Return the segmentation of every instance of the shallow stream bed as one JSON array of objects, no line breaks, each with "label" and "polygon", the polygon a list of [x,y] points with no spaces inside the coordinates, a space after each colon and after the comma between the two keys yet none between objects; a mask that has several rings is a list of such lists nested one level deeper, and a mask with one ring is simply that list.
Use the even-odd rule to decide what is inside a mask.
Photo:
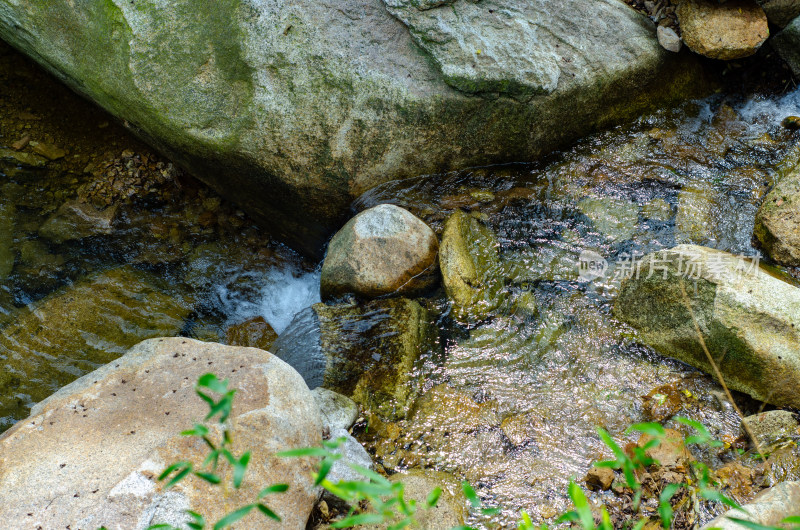
[{"label": "shallow stream bed", "polygon": [[[387,473],[422,467],[441,470],[471,482],[486,503],[504,508],[497,516],[470,519],[477,525],[509,524],[522,508],[540,521],[570,508],[565,488],[569,477],[583,478],[592,462],[611,456],[595,432],[599,425],[619,439],[636,440],[623,431],[632,423],[681,415],[703,422],[727,447],[717,452],[696,454],[714,468],[741,458],[739,418],[711,378],[676,361],[665,359],[637,342],[635,331],[616,321],[610,311],[625,264],[635,257],[683,243],[695,243],[747,256],[760,256],[750,243],[757,205],[781,170],[780,162],[799,158],[798,133],[780,127],[781,119],[800,110],[800,91],[769,99],[731,100],[721,95],[642,118],[637,122],[594,136],[539,163],[474,169],[389,183],[367,193],[354,204],[353,213],[387,201],[409,209],[440,233],[445,218],[458,208],[480,217],[498,236],[500,251],[495,298],[501,302],[488,318],[467,326],[452,320],[442,290],[421,301],[435,316],[441,339],[419,368],[424,391],[408,418],[391,424],[366,411],[355,432]],[[264,234],[235,208],[130,137],[109,118],[53,82],[12,51],[0,47],[0,80],[10,87],[0,109],[0,431],[26,416],[32,404],[79,376],[115,358],[141,339],[163,335],[186,335],[204,340],[224,341],[227,326],[261,315],[279,334],[299,310],[319,301],[317,264],[308,263]],[[593,280],[579,277],[579,257],[588,250],[608,261],[605,274]],[[762,405],[738,395],[745,412],[756,412]],[[707,521],[714,512],[702,506],[700,518]],[[800,477],[790,465],[783,477]]]}]

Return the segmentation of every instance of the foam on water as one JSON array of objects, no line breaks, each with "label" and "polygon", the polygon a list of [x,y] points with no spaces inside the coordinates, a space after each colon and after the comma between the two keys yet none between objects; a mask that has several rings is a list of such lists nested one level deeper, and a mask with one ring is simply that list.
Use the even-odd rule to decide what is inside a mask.
[{"label": "foam on water", "polygon": [[217,293],[230,322],[240,321],[261,315],[272,327],[279,334],[286,328],[296,314],[308,307],[321,301],[319,292],[320,278],[320,271],[306,272],[292,266],[272,267],[261,273],[249,273],[250,279],[259,288],[255,296],[242,296],[242,293],[233,291],[224,285],[217,286]]}]

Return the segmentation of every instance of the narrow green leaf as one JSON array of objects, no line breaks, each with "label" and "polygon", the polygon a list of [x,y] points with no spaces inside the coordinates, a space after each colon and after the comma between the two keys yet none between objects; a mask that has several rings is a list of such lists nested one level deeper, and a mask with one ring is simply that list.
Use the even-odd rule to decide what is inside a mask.
[{"label": "narrow green leaf", "polygon": [[719,502],[733,508],[741,510],[742,508],[739,504],[724,495],[720,492],[711,488],[701,488],[699,493],[704,499]]},{"label": "narrow green leaf", "polygon": [[344,528],[364,524],[378,524],[383,523],[385,519],[383,515],[377,514],[360,514],[351,516],[345,518],[332,524],[331,527],[336,528]]},{"label": "narrow green leaf", "polygon": [[595,527],[593,516],[587,499],[583,491],[575,482],[571,480],[568,489],[568,493],[574,504],[580,523],[585,530],[594,529]]},{"label": "narrow green leaf", "polygon": [[259,503],[256,506],[259,511],[267,517],[279,522],[281,521],[281,518],[272,510],[263,504]]},{"label": "narrow green leaf", "polygon": [[251,453],[247,450],[234,464],[234,470],[233,481],[234,487],[238,489],[241,485],[243,480],[251,457]]},{"label": "narrow green leaf", "polygon": [[189,462],[184,461],[180,461],[174,463],[166,468],[159,476],[158,479],[160,481],[164,480],[168,476],[174,471],[178,469],[182,469],[186,467],[190,467],[193,465]]},{"label": "narrow green leaf", "polygon": [[[349,467],[363,476],[378,484],[388,487],[392,487],[392,483],[383,476],[365,467],[355,464],[348,464],[348,468]],[[341,455],[336,455],[338,459]]]},{"label": "narrow green leaf", "polygon": [[433,491],[431,491],[427,497],[426,501],[426,505],[428,508],[432,508],[436,506],[442,493],[442,489],[440,487],[436,487]]},{"label": "narrow green leaf", "polygon": [[286,492],[289,488],[289,484],[276,484],[263,489],[259,494],[258,497],[260,499],[267,495],[275,493],[281,493]]},{"label": "narrow green leaf", "polygon": [[666,432],[664,428],[661,424],[654,422],[647,422],[643,423],[639,423],[631,425],[626,431],[626,433],[635,431],[650,435],[656,438],[662,438],[665,436]]},{"label": "narrow green leaf", "polygon": [[466,481],[462,481],[462,490],[465,496],[475,510],[481,507],[481,502],[477,494],[470,484]]},{"label": "narrow green leaf", "polygon": [[215,374],[211,373],[206,373],[198,378],[197,384],[196,386],[208,389],[219,394],[225,394],[228,390],[229,381],[227,379],[223,381],[219,380]]},{"label": "narrow green leaf", "polygon": [[327,476],[331,469],[333,465],[333,460],[329,458],[326,458],[321,461],[319,468],[319,471],[317,472],[314,484],[316,486],[320,485]]},{"label": "narrow green leaf", "polygon": [[751,530],[781,530],[780,528],[771,526],[767,526],[757,523],[749,521],[744,519],[732,517],[727,517],[727,519],[731,520],[742,526]]},{"label": "narrow green leaf", "polygon": [[212,484],[217,484],[221,483],[222,479],[218,476],[212,473],[203,472],[199,472],[195,471],[194,474],[203,480]]},{"label": "narrow green leaf", "polygon": [[230,513],[221,519],[214,525],[213,530],[221,530],[229,526],[238,521],[244,517],[249,514],[256,505],[250,504],[238,509]]},{"label": "narrow green leaf", "polygon": [[285,451],[277,453],[277,456],[285,458],[308,457],[306,456],[321,457],[326,457],[333,454],[324,449],[311,447],[312,448],[301,448],[290,450]]}]

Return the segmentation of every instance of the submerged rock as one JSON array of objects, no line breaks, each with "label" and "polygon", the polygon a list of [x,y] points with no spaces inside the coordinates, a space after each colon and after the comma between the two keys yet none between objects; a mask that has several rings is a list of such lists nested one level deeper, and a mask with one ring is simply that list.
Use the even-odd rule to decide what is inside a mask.
[{"label": "submerged rock", "polygon": [[788,64],[795,76],[800,76],[800,16],[798,16],[782,31],[773,37],[771,41],[772,46],[779,54],[784,61]]},{"label": "submerged rock", "polygon": [[764,11],[770,23],[780,28],[784,27],[797,17],[800,16],[800,0],[757,0]]},{"label": "submerged rock", "polygon": [[769,36],[767,16],[759,5],[753,0],[730,0],[723,3],[710,0],[686,0],[680,2],[676,11],[684,43],[694,52],[714,59],[729,60],[752,56]]},{"label": "submerged rock", "polygon": [[800,423],[792,412],[784,410],[773,410],[749,416],[742,419],[744,435],[752,434],[758,442],[760,450],[764,453],[771,453],[779,442],[787,442],[800,437]]},{"label": "submerged rock", "polygon": [[390,204],[382,204],[361,212],[348,222],[331,240],[322,268],[321,277],[321,294],[323,300],[330,300],[348,294],[353,294],[366,298],[375,298],[387,295],[411,296],[430,288],[438,279],[438,239],[429,226],[406,210]]},{"label": "submerged rock", "polygon": [[229,326],[226,331],[225,336],[226,343],[233,346],[238,346],[253,347],[268,350],[278,337],[277,333],[263,317],[258,316],[243,322]]},{"label": "submerged rock", "polygon": [[76,3],[70,0],[55,0],[45,3],[18,2],[5,5],[0,14],[0,36],[106,110],[270,228],[276,237],[318,255],[331,230],[340,223],[353,199],[376,184],[437,171],[516,160],[531,160],[600,127],[620,122],[664,103],[695,95],[704,75],[690,57],[675,57],[658,45],[651,22],[617,0],[534,0],[454,0],[342,0],[332,3],[302,0],[214,2],[171,1]]},{"label": "submerged rock", "polygon": [[[270,496],[267,504],[284,519],[281,523],[270,523],[256,510],[242,521],[246,528],[304,528],[317,496],[311,473],[317,462],[310,458],[286,459],[273,456],[280,450],[318,445],[322,426],[314,399],[299,374],[274,356],[258,349],[223,346],[181,338],[143,341],[119,359],[71,383],[33,409],[31,416],[0,436],[0,516],[8,528],[146,528],[152,524],[167,523],[181,527],[186,523],[185,509],[194,509],[213,522],[256,498],[261,488],[278,483],[289,483],[286,494]],[[169,464],[186,459],[200,465],[208,451],[204,443],[178,434],[207,413],[207,405],[194,394],[194,385],[200,375],[210,371],[230,381],[231,388],[237,389],[231,424],[234,433],[232,452],[238,455],[249,449],[252,455],[242,487],[220,495],[219,489],[191,476],[168,491],[156,478]],[[230,467],[220,466],[225,482],[230,484]],[[219,428],[209,425],[212,439],[220,438]]]},{"label": "submerged rock", "polygon": [[0,376],[0,425],[26,417],[31,406],[80,376],[117,358],[133,345],[146,338],[174,335],[180,332],[190,309],[184,301],[173,299],[155,287],[155,278],[127,266],[104,272],[65,288],[24,309],[18,310],[0,336],[0,355],[4,368]]},{"label": "submerged rock", "polygon": [[711,183],[701,182],[695,185],[683,187],[678,196],[677,213],[675,219],[675,239],[677,243],[712,244],[719,240],[720,232],[718,225],[719,219],[719,196]]},{"label": "submerged rock", "polygon": [[501,305],[504,299],[503,283],[498,254],[499,243],[495,234],[487,227],[473,216],[457,209],[445,222],[440,253],[440,264],[445,290],[451,302],[453,315],[456,319],[465,321],[480,320],[488,316]]},{"label": "submerged rock", "polygon": [[[692,245],[681,245],[669,250],[648,255],[639,264],[639,273],[623,281],[614,308],[615,316],[638,329],[638,339],[664,355],[678,359],[715,376],[715,372],[703,349],[695,327],[695,319],[703,340],[729,387],[749,394],[756,399],[780,406],[800,407],[800,390],[795,383],[800,376],[800,289],[775,277],[746,259],[724,252]],[[693,314],[687,309],[684,291],[691,305]]]},{"label": "submerged rock", "polygon": [[756,215],[754,230],[754,236],[766,253],[777,263],[788,266],[800,266],[800,165],[784,176],[766,196]]},{"label": "submerged rock", "polygon": [[330,306],[317,304],[299,313],[274,344],[271,351],[298,370],[310,388],[323,387],[349,396],[362,407],[390,419],[404,418],[418,393],[418,375],[415,368],[419,356],[432,350],[436,332],[429,313],[416,302],[401,298],[367,302],[363,304]]},{"label": "submerged rock", "polygon": [[743,526],[727,518],[732,517],[751,521],[760,525],[778,527],[783,519],[792,516],[800,516],[800,482],[782,482],[762,492],[751,502],[742,507],[746,513],[736,509],[732,509],[703,526],[701,530],[740,530]]},{"label": "submerged rock", "polygon": [[638,219],[639,209],[638,205],[630,201],[608,197],[597,198],[593,197],[588,197],[578,202],[578,207],[592,222],[595,229],[608,238],[616,242],[627,240],[633,236]]},{"label": "submerged rock", "polygon": [[12,203],[4,203],[0,205],[0,281],[3,281],[13,271],[15,259],[14,244],[14,233],[13,229],[16,210]]},{"label": "submerged rock", "polygon": [[39,235],[56,243],[62,243],[66,241],[79,239],[99,235],[108,235],[113,233],[112,223],[116,213],[117,207],[110,207],[103,210],[99,210],[90,204],[73,200],[65,203],[52,215],[44,223],[39,229]]}]

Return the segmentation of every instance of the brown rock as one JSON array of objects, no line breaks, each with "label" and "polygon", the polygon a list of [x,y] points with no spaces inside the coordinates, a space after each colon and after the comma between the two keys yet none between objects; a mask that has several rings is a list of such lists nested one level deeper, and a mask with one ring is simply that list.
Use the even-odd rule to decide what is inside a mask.
[{"label": "brown rock", "polygon": [[616,474],[612,469],[604,467],[594,467],[590,469],[585,478],[585,482],[590,489],[599,489],[605,491],[610,489]]},{"label": "brown rock", "polygon": [[[242,520],[242,528],[304,529],[317,495],[310,476],[315,463],[308,459],[276,459],[276,451],[318,444],[321,436],[321,422],[313,397],[297,373],[273,355],[257,349],[225,346],[181,338],[148,340],[131,349],[125,356],[70,384],[35,407],[33,414],[0,437],[0,515],[4,528],[144,528],[151,524],[168,523],[182,527],[189,507],[213,521],[254,500],[263,487],[277,483],[289,483],[289,492],[265,500],[284,520],[280,523],[270,521],[255,511]],[[237,391],[231,422],[234,434],[232,451],[237,455],[249,449],[253,454],[241,489],[230,488],[226,493],[195,478],[188,478],[167,492],[155,478],[167,465],[182,459],[200,464],[208,449],[201,441],[178,434],[207,413],[207,407],[194,393],[194,382],[208,370],[224,376]],[[230,474],[227,465],[217,473]],[[221,436],[212,428],[211,437]]]},{"label": "brown rock", "polygon": [[722,3],[709,0],[684,0],[676,10],[682,34],[683,42],[694,52],[714,59],[731,60],[753,55],[769,36],[768,21],[763,9],[751,0],[732,0]]},{"label": "brown rock", "polygon": [[[683,435],[678,431],[671,429],[665,429],[666,435],[659,445],[644,452],[647,456],[657,461],[661,466],[674,468],[678,469],[685,468],[687,463],[694,459],[686,447],[683,440]],[[647,434],[643,434],[637,442],[640,447],[644,446],[654,438]]]},{"label": "brown rock", "polygon": [[65,150],[55,145],[42,142],[31,142],[32,149],[35,153],[44,157],[50,160],[56,160],[64,157],[66,154]]},{"label": "brown rock", "polygon": [[226,331],[226,343],[233,346],[253,347],[265,350],[268,350],[278,336],[270,324],[266,322],[263,317],[259,316],[243,322],[229,326]]}]

